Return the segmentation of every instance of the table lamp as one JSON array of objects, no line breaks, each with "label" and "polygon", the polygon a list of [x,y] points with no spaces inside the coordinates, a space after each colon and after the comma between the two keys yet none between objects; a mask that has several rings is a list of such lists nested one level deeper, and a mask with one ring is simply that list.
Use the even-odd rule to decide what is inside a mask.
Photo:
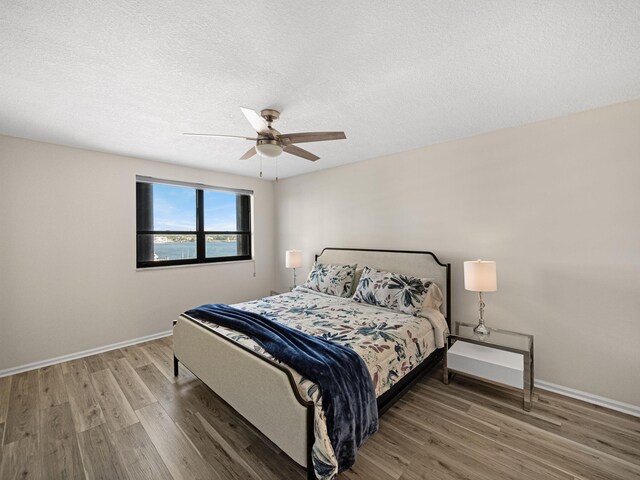
[{"label": "table lamp", "polygon": [[481,335],[489,335],[490,331],[485,325],[483,316],[485,305],[482,297],[482,293],[496,291],[497,287],[496,261],[484,261],[479,259],[475,261],[464,261],[464,282],[466,290],[471,291],[478,292],[479,298],[479,323],[474,329],[474,333]]},{"label": "table lamp", "polygon": [[302,252],[299,250],[287,250],[286,253],[285,263],[285,267],[293,269],[293,288],[297,287],[296,286],[296,268],[300,268],[302,265]]}]

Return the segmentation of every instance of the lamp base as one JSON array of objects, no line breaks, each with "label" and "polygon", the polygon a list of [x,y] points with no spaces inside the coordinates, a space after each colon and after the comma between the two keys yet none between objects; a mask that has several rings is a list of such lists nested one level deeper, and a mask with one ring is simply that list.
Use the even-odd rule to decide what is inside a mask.
[{"label": "lamp base", "polygon": [[476,335],[485,336],[486,336],[490,335],[490,331],[488,327],[484,324],[484,321],[480,321],[480,322],[473,330]]},{"label": "lamp base", "polygon": [[478,292],[479,300],[479,323],[473,330],[475,334],[481,337],[490,335],[490,330],[485,326],[484,321],[483,315],[485,306],[482,296],[482,292]]}]

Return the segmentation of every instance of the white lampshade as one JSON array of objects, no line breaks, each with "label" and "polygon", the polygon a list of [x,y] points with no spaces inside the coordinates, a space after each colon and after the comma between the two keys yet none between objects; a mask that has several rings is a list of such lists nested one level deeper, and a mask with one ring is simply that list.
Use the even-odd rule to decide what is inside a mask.
[{"label": "white lampshade", "polygon": [[474,261],[464,261],[464,281],[466,290],[478,292],[491,292],[497,290],[497,286],[496,261],[487,261],[478,260]]},{"label": "white lampshade", "polygon": [[286,250],[285,268],[301,268],[302,264],[302,252],[299,250]]},{"label": "white lampshade", "polygon": [[273,158],[278,157],[282,153],[283,149],[279,142],[271,140],[262,140],[257,142],[256,149],[260,155]]}]

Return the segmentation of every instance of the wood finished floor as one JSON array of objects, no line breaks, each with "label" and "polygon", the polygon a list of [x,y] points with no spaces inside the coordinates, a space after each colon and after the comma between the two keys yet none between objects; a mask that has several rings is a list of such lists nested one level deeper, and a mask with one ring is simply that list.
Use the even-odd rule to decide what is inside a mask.
[{"label": "wood finished floor", "polygon": [[[305,479],[304,472],[183,367],[177,380],[172,374],[171,338],[157,340],[0,379],[0,479],[262,479]],[[515,392],[458,378],[446,387],[440,380],[440,371],[433,371],[381,419],[379,432],[363,447],[353,468],[341,474],[339,480],[496,479],[640,479],[640,419],[543,391],[536,391],[533,410],[527,413],[521,410],[521,397]]]}]

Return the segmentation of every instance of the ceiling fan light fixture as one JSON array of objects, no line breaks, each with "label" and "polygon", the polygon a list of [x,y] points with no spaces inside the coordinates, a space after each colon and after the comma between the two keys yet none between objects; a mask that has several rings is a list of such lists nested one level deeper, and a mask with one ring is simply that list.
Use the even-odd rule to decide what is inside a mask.
[{"label": "ceiling fan light fixture", "polygon": [[283,148],[280,142],[276,140],[268,139],[262,139],[257,141],[256,147],[255,147],[258,153],[263,156],[273,158],[277,157],[282,154]]}]

